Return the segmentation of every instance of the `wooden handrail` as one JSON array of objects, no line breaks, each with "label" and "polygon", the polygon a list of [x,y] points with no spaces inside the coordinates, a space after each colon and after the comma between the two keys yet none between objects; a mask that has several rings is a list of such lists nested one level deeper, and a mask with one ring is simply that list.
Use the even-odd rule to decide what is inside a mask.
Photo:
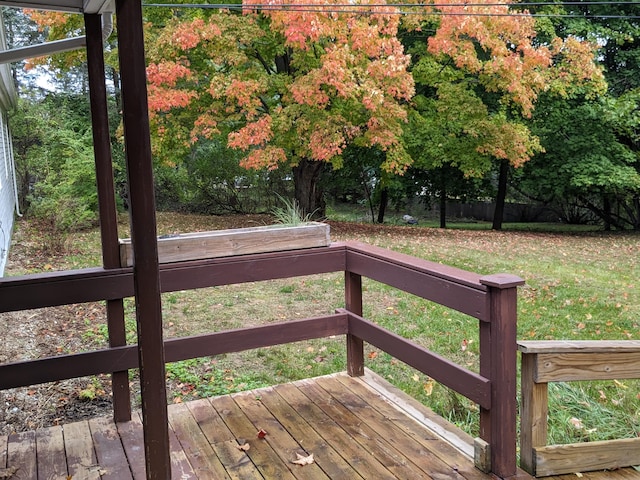
[{"label": "wooden handrail", "polygon": [[[160,291],[166,292],[341,271],[345,273],[345,309],[334,315],[164,341],[165,361],[174,361],[345,333],[347,340],[347,370],[352,376],[364,373],[363,342],[368,341],[454,389],[480,405],[481,451],[477,452],[478,464],[502,478],[510,478],[516,474],[516,391],[516,288],[524,282],[518,277],[503,274],[483,276],[375,247],[353,243],[339,243],[325,247],[186,261],[160,265]],[[361,279],[365,276],[480,319],[480,374],[471,372],[362,318],[362,290]],[[95,268],[0,279],[0,312],[103,300],[115,300],[133,295],[133,273],[131,268],[108,269]],[[127,345],[103,350],[0,365],[0,389],[101,373],[124,371],[138,366],[137,345]]]},{"label": "wooden handrail", "polygon": [[520,464],[523,469],[536,476],[544,476],[622,467],[640,464],[640,438],[624,439],[562,445],[547,445],[548,382],[557,382],[640,378],[640,341],[524,341],[517,343],[522,356],[521,385],[521,435]]}]

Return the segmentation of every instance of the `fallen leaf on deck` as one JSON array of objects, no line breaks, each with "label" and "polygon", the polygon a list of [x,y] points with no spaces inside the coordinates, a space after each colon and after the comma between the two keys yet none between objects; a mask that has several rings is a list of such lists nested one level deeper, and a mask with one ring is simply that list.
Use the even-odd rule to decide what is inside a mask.
[{"label": "fallen leaf on deck", "polygon": [[250,447],[249,443],[245,443],[241,445],[238,445],[237,447],[238,449],[243,451],[247,451],[251,448]]},{"label": "fallen leaf on deck", "polygon": [[308,465],[314,463],[313,453],[308,456],[304,457],[306,456],[296,453],[297,459],[298,460],[292,461],[292,463],[300,465]]},{"label": "fallen leaf on deck", "polygon": [[575,475],[580,478],[584,477],[583,476],[583,474],[579,472],[576,472]]},{"label": "fallen leaf on deck", "polygon": [[13,467],[4,468],[0,468],[0,478],[10,478],[18,471],[18,467],[12,466]]},{"label": "fallen leaf on deck", "polygon": [[258,438],[263,439],[266,437],[267,433],[264,429],[260,429],[257,434]]}]

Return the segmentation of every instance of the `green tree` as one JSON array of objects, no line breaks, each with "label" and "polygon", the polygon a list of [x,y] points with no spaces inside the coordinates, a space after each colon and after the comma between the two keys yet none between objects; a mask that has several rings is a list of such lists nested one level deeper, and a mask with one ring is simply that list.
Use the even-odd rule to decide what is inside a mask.
[{"label": "green tree", "polygon": [[611,110],[610,102],[587,102],[580,100],[561,100],[553,98],[544,101],[533,119],[532,128],[539,136],[546,152],[537,156],[525,166],[517,184],[522,192],[546,205],[556,206],[559,215],[567,221],[577,221],[569,213],[579,209],[587,209],[608,227],[638,229],[640,225],[640,212],[637,208],[637,200],[640,193],[640,174],[638,170],[639,155],[615,135],[617,130],[615,108]]},{"label": "green tree", "polygon": [[[61,248],[67,233],[90,226],[97,222],[97,198],[91,128],[88,101],[84,96],[60,94],[52,94],[37,102],[21,101],[18,108],[13,112],[10,118],[22,208],[25,213],[38,219],[49,236],[49,246]],[[122,175],[116,163],[117,177]]]},{"label": "green tree", "polygon": [[593,95],[605,90],[602,74],[594,62],[594,46],[571,35],[564,39],[551,34],[542,42],[537,39],[536,25],[532,17],[510,15],[509,6],[491,3],[468,5],[464,0],[437,7],[443,15],[425,19],[421,32],[435,32],[427,37],[427,49],[414,34],[407,36],[414,62],[412,70],[418,90],[407,141],[418,166],[427,170],[452,166],[460,169],[466,177],[483,176],[499,165],[497,208],[493,228],[501,228],[501,207],[506,189],[508,166],[520,167],[542,149],[539,141],[527,125],[526,119],[531,116],[539,95],[548,89],[560,96],[568,96],[587,89]]},{"label": "green tree", "polygon": [[[631,2],[612,4],[599,4],[581,2],[576,4],[532,5],[531,9],[536,13],[552,13],[560,16],[538,19],[538,27],[543,39],[555,35],[567,38],[574,36],[587,39],[599,45],[598,58],[609,86],[607,94],[595,100],[587,95],[588,90],[575,92],[567,99],[547,97],[534,121],[534,130],[540,131],[547,154],[540,155],[522,177],[528,193],[539,198],[551,199],[557,205],[571,208],[572,212],[587,208],[609,228],[637,228],[640,221],[640,201],[635,178],[640,169],[640,145],[638,133],[640,129],[640,55],[640,6]],[[560,174],[549,169],[548,164],[556,164]],[[566,115],[565,121],[557,116]],[[541,172],[535,172],[533,167],[539,168]],[[549,125],[557,127],[555,132]],[[576,133],[568,130],[569,125]]]}]

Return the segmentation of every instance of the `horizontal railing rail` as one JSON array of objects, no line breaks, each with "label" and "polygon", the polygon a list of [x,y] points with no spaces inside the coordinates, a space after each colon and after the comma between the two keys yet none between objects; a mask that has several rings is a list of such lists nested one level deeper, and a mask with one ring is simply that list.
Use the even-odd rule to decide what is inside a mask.
[{"label": "horizontal railing rail", "polygon": [[409,365],[485,408],[489,410],[491,403],[489,380],[441,356],[367,320],[339,308],[338,312],[347,314],[349,319],[349,334],[354,335]]},{"label": "horizontal railing rail", "polygon": [[[165,292],[344,271],[345,275],[345,308],[332,315],[165,340],[165,362],[171,362],[336,335],[347,335],[347,371],[354,376],[364,372],[363,342],[368,342],[444,384],[479,404],[482,445],[491,447],[480,452],[480,464],[504,479],[516,474],[515,459],[515,288],[524,282],[517,277],[506,275],[483,276],[398,253],[357,243],[339,243],[325,247],[169,263],[160,265],[160,291]],[[474,373],[362,317],[361,277],[366,277],[462,312],[480,320],[480,374]],[[37,274],[0,280],[0,312],[20,310],[131,297],[133,293],[133,268],[93,269]],[[138,345],[122,345],[95,351],[30,360],[0,365],[0,389],[4,389],[103,373],[121,372],[138,367]]]},{"label": "horizontal railing rail", "polygon": [[[277,345],[347,333],[348,328],[347,313],[289,321],[260,326],[164,340],[165,361],[173,362],[195,358],[218,355],[258,348]],[[0,365],[0,390],[26,386],[78,377],[95,375],[138,368],[137,344],[124,346],[17,362]]]},{"label": "horizontal railing rail", "polygon": [[[344,271],[346,259],[346,244],[334,244],[329,247],[258,254],[162,264],[160,268],[161,292],[168,292],[225,285]],[[134,293],[133,267],[112,269],[94,268],[57,272],[49,272],[16,277],[0,277],[0,313],[5,312],[132,297]]]}]

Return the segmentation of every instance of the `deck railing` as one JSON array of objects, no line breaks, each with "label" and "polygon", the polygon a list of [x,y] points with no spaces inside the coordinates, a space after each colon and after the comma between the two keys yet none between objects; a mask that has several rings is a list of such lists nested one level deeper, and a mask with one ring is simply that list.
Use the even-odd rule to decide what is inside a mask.
[{"label": "deck railing", "polygon": [[536,476],[546,476],[568,473],[620,468],[640,464],[640,438],[619,439],[560,445],[547,445],[548,389],[548,383],[555,382],[640,378],[640,342],[630,340],[618,341],[523,341],[518,343],[522,356],[521,389],[522,404],[520,441],[521,445],[520,462],[523,469]]},{"label": "deck railing", "polygon": [[[364,371],[364,342],[368,342],[472,400],[480,405],[480,438],[476,443],[476,464],[504,479],[516,475],[516,311],[517,286],[524,284],[520,277],[504,274],[484,276],[359,243],[340,243],[325,247],[173,263],[160,265],[160,283],[162,292],[166,292],[341,271],[345,272],[345,306],[331,315],[181,338],[165,339],[165,362],[171,362],[317,338],[345,334],[347,341],[347,368],[350,375],[362,375]],[[366,277],[462,312],[479,320],[480,372],[475,373],[381,327],[362,317],[362,277]],[[132,268],[92,268],[0,279],[0,311],[4,312],[104,300],[113,303],[134,295]],[[109,372],[127,378],[122,372],[139,367],[137,345],[124,345],[93,351],[38,359],[0,365],[0,390]],[[114,410],[129,403],[118,401],[118,397],[130,393],[114,384]],[[130,412],[113,412],[116,420],[125,418]],[[110,329],[124,327],[110,323]]]}]

